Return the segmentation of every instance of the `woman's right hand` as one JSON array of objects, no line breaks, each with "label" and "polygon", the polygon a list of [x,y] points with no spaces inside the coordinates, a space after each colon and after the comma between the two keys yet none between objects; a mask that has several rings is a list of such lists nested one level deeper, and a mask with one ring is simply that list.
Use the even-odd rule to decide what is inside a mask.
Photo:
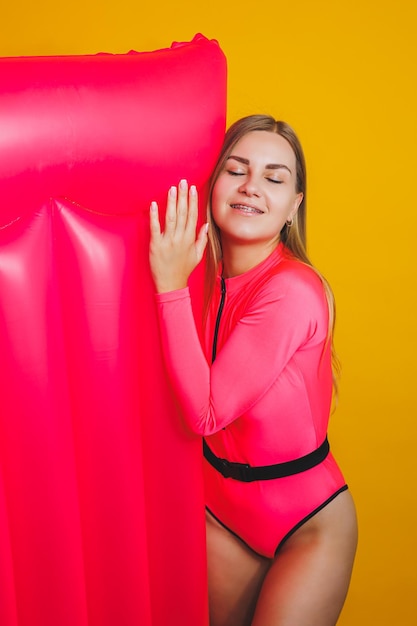
[{"label": "woman's right hand", "polygon": [[196,187],[192,185],[189,189],[186,180],[181,180],[178,187],[171,187],[168,193],[167,205],[165,217],[165,230],[161,232],[158,206],[156,202],[151,202],[150,213],[150,266],[157,292],[160,293],[183,288],[187,286],[188,279],[191,273],[202,259],[208,238],[207,234],[208,224],[203,225],[196,237],[196,229],[198,214],[198,197]]}]

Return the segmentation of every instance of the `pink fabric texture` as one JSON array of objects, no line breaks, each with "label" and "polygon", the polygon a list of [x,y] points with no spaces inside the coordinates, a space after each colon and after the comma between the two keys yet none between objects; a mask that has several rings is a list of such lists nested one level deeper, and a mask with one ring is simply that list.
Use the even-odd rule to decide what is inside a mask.
[{"label": "pink fabric texture", "polygon": [[[211,352],[220,294],[219,288],[206,325],[204,350],[194,327],[190,298],[187,289],[157,295],[161,330],[167,367],[188,429],[204,436],[215,455],[230,461],[258,466],[284,462],[306,455],[319,447],[326,437],[332,393],[330,346],[327,341],[328,309],[321,281],[312,269],[290,257],[281,243],[264,262],[242,275],[226,280],[226,299],[220,321],[216,359],[211,365]],[[256,551],[267,556],[273,556],[279,545],[295,527],[344,487],[344,479],[331,454],[321,464],[300,474],[278,479],[245,483],[223,476],[205,461],[206,505],[215,516]]]},{"label": "pink fabric texture", "polygon": [[[149,53],[71,57],[16,58],[0,60],[0,514],[0,622],[1,626],[164,626],[179,621],[186,626],[208,624],[204,536],[204,510],[201,441],[184,430],[165,379],[148,257],[150,200],[164,201],[168,187],[185,177],[197,185],[204,205],[207,181],[223,139],[225,122],[226,62],[218,44],[199,35],[189,42]],[[200,277],[194,276],[197,294]]]}]

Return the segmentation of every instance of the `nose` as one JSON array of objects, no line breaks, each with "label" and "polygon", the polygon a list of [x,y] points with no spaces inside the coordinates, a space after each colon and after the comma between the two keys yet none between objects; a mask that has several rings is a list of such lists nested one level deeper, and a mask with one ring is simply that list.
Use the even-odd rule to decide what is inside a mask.
[{"label": "nose", "polygon": [[253,176],[246,176],[242,182],[238,189],[239,192],[244,194],[249,197],[252,196],[259,197],[261,192],[259,186],[257,182]]}]

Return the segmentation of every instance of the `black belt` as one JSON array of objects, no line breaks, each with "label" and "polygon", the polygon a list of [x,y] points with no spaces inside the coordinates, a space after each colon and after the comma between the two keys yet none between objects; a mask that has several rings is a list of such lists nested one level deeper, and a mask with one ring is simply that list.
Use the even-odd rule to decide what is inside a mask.
[{"label": "black belt", "polygon": [[314,467],[323,461],[327,456],[329,452],[329,445],[327,437],[319,448],[308,454],[293,460],[272,465],[253,467],[247,464],[236,463],[217,457],[209,447],[205,440],[203,440],[203,448],[204,456],[208,462],[226,478],[231,478],[244,482],[250,482],[258,480],[267,480],[284,477],[303,472]]}]

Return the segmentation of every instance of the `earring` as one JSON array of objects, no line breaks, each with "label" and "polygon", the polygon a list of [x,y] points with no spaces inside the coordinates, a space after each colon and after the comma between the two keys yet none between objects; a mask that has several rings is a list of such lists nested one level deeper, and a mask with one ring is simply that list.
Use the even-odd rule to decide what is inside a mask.
[{"label": "earring", "polygon": [[289,219],[291,220],[286,220],[286,225],[289,230],[293,225],[293,218]]}]

